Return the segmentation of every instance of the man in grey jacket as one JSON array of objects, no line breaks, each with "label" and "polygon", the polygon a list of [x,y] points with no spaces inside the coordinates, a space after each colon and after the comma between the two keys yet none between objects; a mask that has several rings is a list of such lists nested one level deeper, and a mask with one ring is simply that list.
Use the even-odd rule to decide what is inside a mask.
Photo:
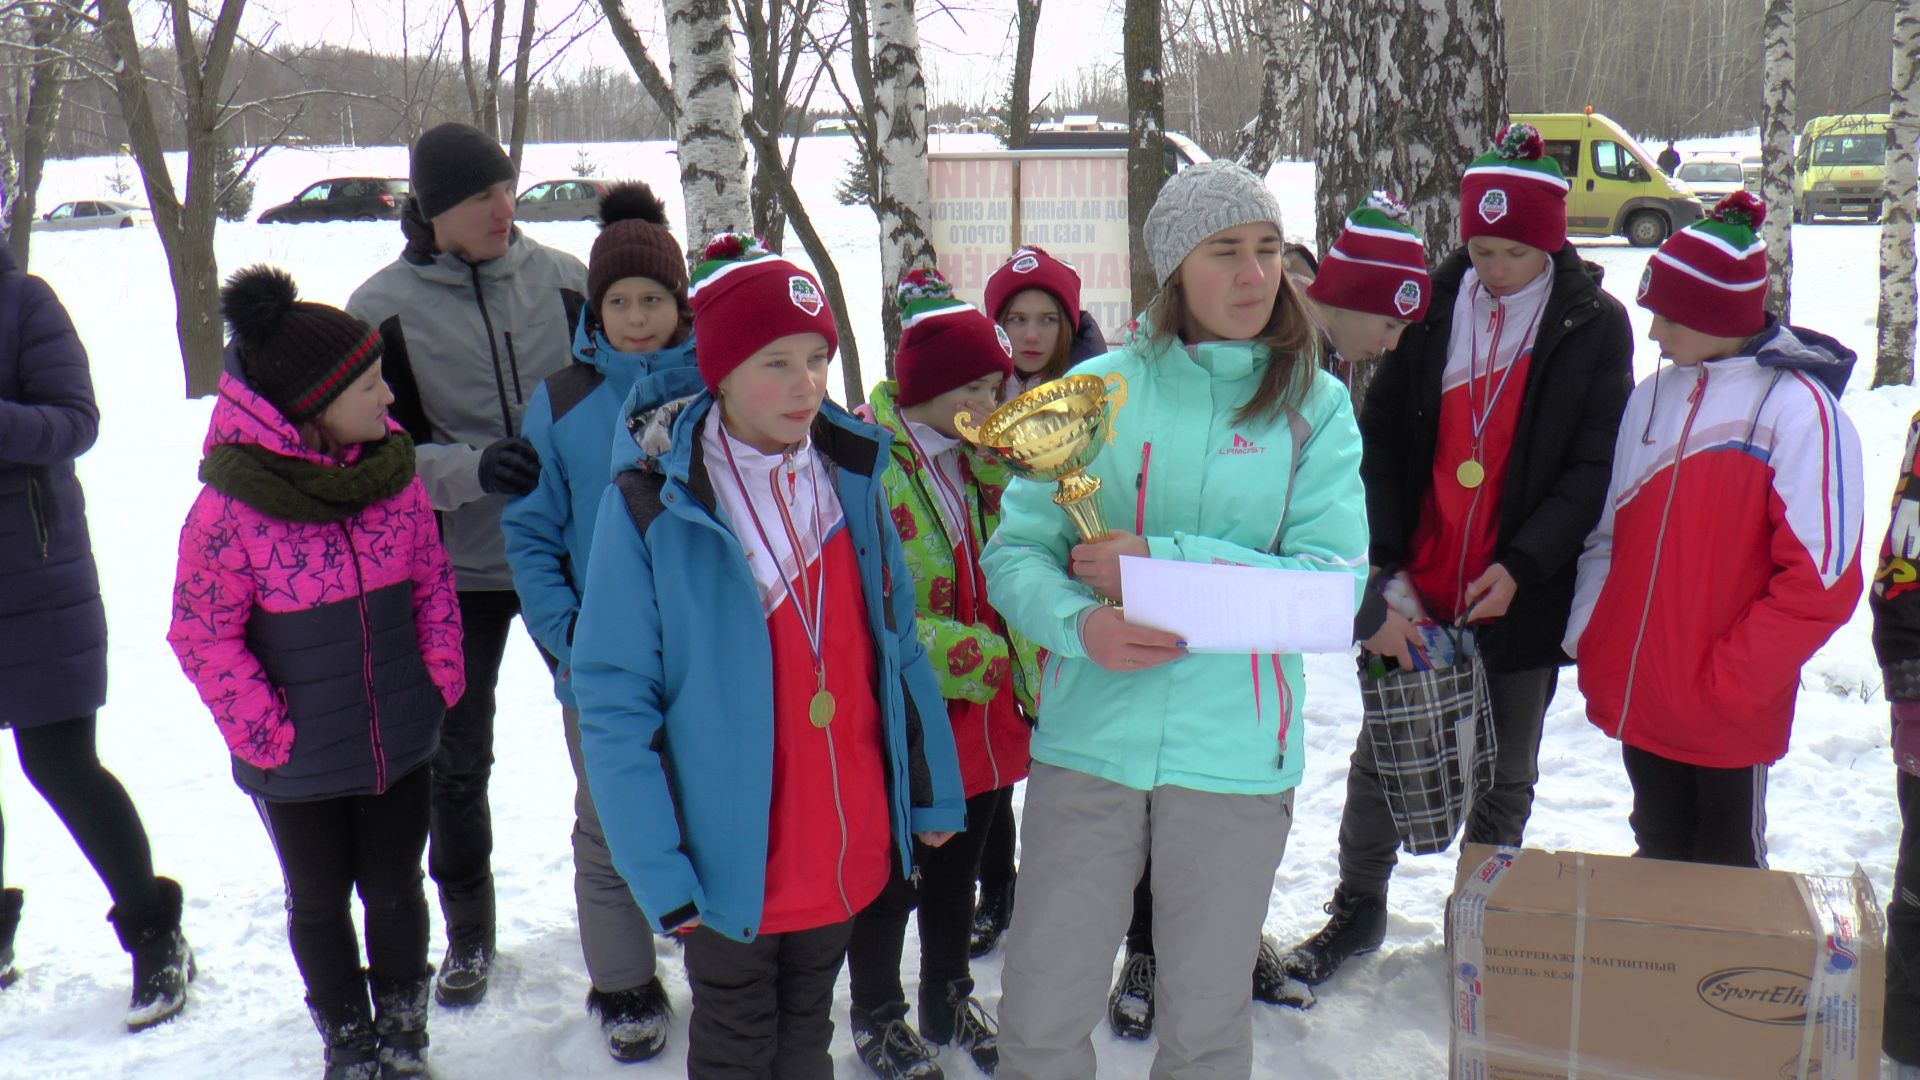
[{"label": "man in grey jacket", "polygon": [[495,685],[517,603],[499,521],[507,499],[533,489],[539,474],[538,454],[519,433],[525,402],[542,380],[569,362],[573,321],[584,302],[586,270],[578,258],[537,244],[513,226],[517,172],[495,139],[467,125],[447,122],[420,135],[411,152],[412,195],[401,217],[406,246],[399,258],[370,277],[349,299],[348,312],[381,330],[385,343],[384,372],[395,398],[391,412],[417,442],[417,469],[441,518],[442,535],[455,570],[463,626],[467,691],[446,715],[433,767],[429,871],[438,888],[449,940],[434,989],[441,1005],[470,1005],[484,998],[495,942],[495,902],[490,864],[492,833],[487,788],[492,760]]}]

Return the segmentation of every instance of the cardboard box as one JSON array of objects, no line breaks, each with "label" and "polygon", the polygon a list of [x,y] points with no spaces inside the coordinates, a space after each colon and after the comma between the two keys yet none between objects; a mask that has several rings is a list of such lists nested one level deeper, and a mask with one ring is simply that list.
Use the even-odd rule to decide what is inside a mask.
[{"label": "cardboard box", "polygon": [[1883,917],[1863,873],[1848,877],[1816,876],[1586,854],[1465,846],[1447,916],[1452,1044],[1451,1075],[1458,1080],[1708,1080],[1873,1080],[1878,1077],[1884,986]]}]

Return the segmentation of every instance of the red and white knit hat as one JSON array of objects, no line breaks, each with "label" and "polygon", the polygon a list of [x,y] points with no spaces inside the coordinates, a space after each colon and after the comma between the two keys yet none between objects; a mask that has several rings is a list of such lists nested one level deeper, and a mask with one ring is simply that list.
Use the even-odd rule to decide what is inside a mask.
[{"label": "red and white knit hat", "polygon": [[716,234],[703,253],[703,260],[695,269],[687,292],[694,314],[697,366],[705,385],[712,391],[741,363],[773,341],[795,334],[818,333],[825,338],[829,354],[837,350],[838,338],[834,318],[816,279],[806,271],[768,250],[758,237],[736,233]]},{"label": "red and white knit hat", "polygon": [[1065,311],[1066,331],[1070,336],[1079,324],[1082,281],[1077,270],[1070,264],[1055,258],[1039,247],[1028,245],[1017,250],[988,278],[984,298],[986,313],[997,321],[1003,316],[1006,304],[1023,290],[1038,289],[1052,295]]},{"label": "red and white knit hat", "polygon": [[1755,235],[1766,214],[1765,205],[1750,192],[1737,191],[1727,196],[1706,217],[1671,236],[1650,259],[1639,288],[1638,303],[1656,314],[1701,333],[1728,338],[1747,338],[1765,327],[1768,286],[1766,244]]},{"label": "red and white knit hat", "polygon": [[1005,330],[975,307],[954,297],[951,285],[934,269],[909,270],[895,292],[901,311],[902,334],[894,360],[898,387],[896,403],[903,407],[916,405],[996,372],[1010,378],[1015,372],[1012,344]]},{"label": "red and white knit hat", "polygon": [[1327,252],[1317,275],[1305,292],[1324,306],[1419,322],[1427,311],[1431,286],[1422,241],[1406,223],[1407,209],[1385,191],[1377,191],[1347,216],[1341,233]]},{"label": "red and white knit hat", "polygon": [[1550,253],[1557,252],[1566,242],[1566,199],[1571,188],[1554,159],[1544,156],[1545,143],[1535,127],[1517,122],[1502,129],[1496,137],[1493,149],[1472,161],[1461,181],[1460,227],[1463,242],[1482,235],[1515,241]]}]

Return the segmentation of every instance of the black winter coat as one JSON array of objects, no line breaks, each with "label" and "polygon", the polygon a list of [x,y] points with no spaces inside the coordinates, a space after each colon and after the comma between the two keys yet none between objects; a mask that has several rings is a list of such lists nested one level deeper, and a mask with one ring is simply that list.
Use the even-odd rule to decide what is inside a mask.
[{"label": "black winter coat", "polygon": [[60,300],[43,280],[23,273],[5,246],[0,244],[0,727],[27,727],[91,715],[105,702],[107,630],[75,459],[93,445],[99,427],[87,355]]},{"label": "black winter coat", "polygon": [[[1554,278],[1535,343],[1503,492],[1494,560],[1511,572],[1518,589],[1506,615],[1481,627],[1478,640],[1490,671],[1515,671],[1569,663],[1560,646],[1573,597],[1577,556],[1601,515],[1609,482],[1617,428],[1632,386],[1632,330],[1622,304],[1600,288],[1601,268],[1585,262],[1570,244],[1553,256]],[[1432,479],[1444,371],[1456,298],[1469,261],[1463,248],[1435,272],[1428,318],[1406,330],[1398,346],[1381,359],[1359,416],[1373,564],[1385,574],[1398,570],[1408,559],[1421,505]]]}]

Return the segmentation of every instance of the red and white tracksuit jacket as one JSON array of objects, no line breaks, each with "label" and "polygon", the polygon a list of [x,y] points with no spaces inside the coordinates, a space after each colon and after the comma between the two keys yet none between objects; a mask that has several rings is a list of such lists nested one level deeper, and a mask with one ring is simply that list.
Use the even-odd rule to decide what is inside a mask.
[{"label": "red and white tracksuit jacket", "polygon": [[1577,662],[1591,722],[1627,744],[1682,763],[1723,769],[1773,763],[1786,752],[1801,667],[1853,612],[1861,594],[1862,470],[1859,436],[1836,400],[1855,357],[1835,340],[1802,329],[1775,326],[1753,339],[1749,354],[1689,367],[1669,366],[1636,386],[1621,423],[1606,506],[1578,564],[1577,591],[1564,645]]}]

